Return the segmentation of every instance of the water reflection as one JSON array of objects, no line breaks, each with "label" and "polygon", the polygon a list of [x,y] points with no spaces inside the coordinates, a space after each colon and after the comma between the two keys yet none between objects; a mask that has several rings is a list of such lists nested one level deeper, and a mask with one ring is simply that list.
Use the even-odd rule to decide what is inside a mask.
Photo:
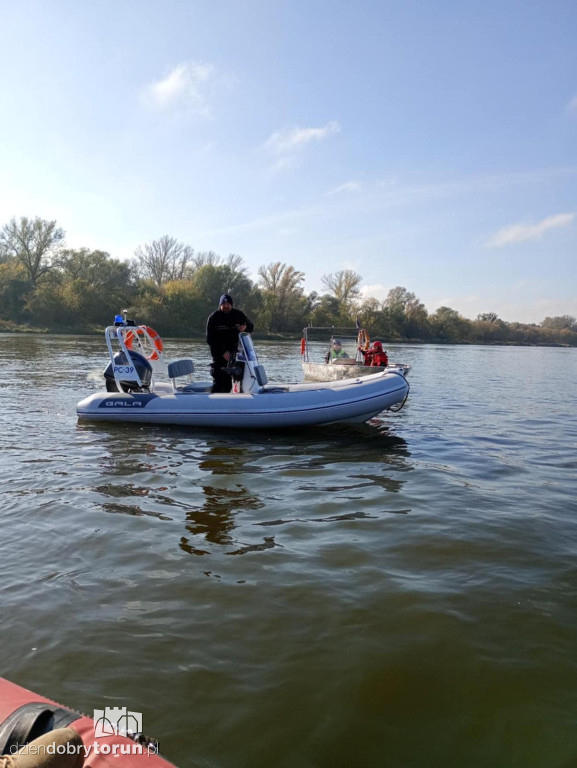
[{"label": "water reflection", "polygon": [[[251,442],[236,433],[227,439],[231,442],[209,445],[198,467],[202,472],[208,472],[216,481],[224,477],[230,483],[215,482],[202,485],[203,504],[186,510],[186,536],[181,537],[180,548],[191,555],[209,555],[214,549],[208,545],[225,548],[224,554],[233,555],[257,552],[282,546],[274,536],[258,536],[258,528],[290,526],[302,523],[316,527],[376,518],[384,514],[407,514],[409,508],[380,504],[382,500],[400,492],[405,480],[398,474],[411,469],[406,441],[384,429],[364,425],[359,429],[347,430],[326,428],[321,442],[316,434],[299,431],[298,435],[287,433],[255,433]],[[323,513],[328,502],[349,508],[344,511],[328,514]],[[279,515],[278,510],[284,508],[292,513]],[[242,528],[242,543],[237,540]],[[246,544],[247,537],[257,540]]]},{"label": "water reflection", "polygon": [[[212,486],[204,486],[203,489],[206,499],[202,507],[188,510],[186,514],[186,529],[195,536],[199,535],[204,537],[210,543],[222,545],[230,545],[233,540],[231,532],[235,527],[235,515],[248,510],[257,510],[264,507],[264,502],[257,496],[241,485],[235,491]],[[181,547],[187,551],[188,539],[184,537],[181,541]]]},{"label": "water reflection", "polygon": [[[211,544],[226,546],[233,544],[232,532],[236,525],[235,519],[236,515],[250,510],[255,511],[264,507],[264,501],[254,492],[248,489],[244,482],[237,482],[232,488],[215,484],[203,485],[204,503],[197,507],[189,508],[186,513],[186,530],[195,537],[201,537]],[[235,476],[240,480],[243,475],[259,472],[258,468],[246,466],[254,457],[252,446],[243,443],[236,445],[218,443],[208,447],[198,465],[198,470],[208,473],[216,478],[220,476],[229,477]],[[208,554],[207,550],[194,546],[189,536],[182,536],[180,542],[180,548],[185,552],[198,555]]]},{"label": "water reflection", "polygon": [[19,360],[32,361],[46,356],[48,352],[47,348],[46,339],[36,335],[20,334],[2,334],[2,345],[0,345],[0,362],[9,364]]},{"label": "water reflection", "polygon": [[130,505],[111,502],[101,504],[101,506],[104,511],[111,513],[129,515],[137,517],[141,517],[145,516],[167,521],[172,520],[172,518],[164,514],[146,510],[139,505]]},{"label": "water reflection", "polygon": [[[105,512],[135,517],[153,517],[162,522],[181,522],[177,545],[182,552],[198,556],[247,554],[283,547],[283,537],[299,535],[316,536],[337,526],[354,524],[392,514],[407,514],[411,509],[395,500],[406,482],[405,473],[413,469],[407,442],[377,420],[367,425],[276,432],[191,430],[186,428],[125,425],[79,425],[79,433],[98,446],[96,481],[90,489],[97,497],[96,506]],[[264,532],[275,528],[275,536]]]}]

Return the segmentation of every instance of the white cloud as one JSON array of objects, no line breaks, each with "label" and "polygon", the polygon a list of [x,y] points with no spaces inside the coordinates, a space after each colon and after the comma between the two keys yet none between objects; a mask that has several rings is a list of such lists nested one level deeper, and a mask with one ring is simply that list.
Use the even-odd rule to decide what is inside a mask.
[{"label": "white cloud", "polygon": [[386,286],[380,283],[363,285],[360,289],[360,294],[363,299],[374,298],[380,301],[385,301],[392,286]]},{"label": "white cloud", "polygon": [[37,216],[47,220],[56,220],[59,226],[63,226],[62,222],[67,221],[70,217],[71,212],[69,208],[58,201],[34,191],[30,192],[27,188],[17,189],[12,187],[8,190],[8,184],[6,190],[0,190],[0,222],[4,223],[13,218],[19,220],[22,215],[32,219]]},{"label": "white cloud", "polygon": [[505,227],[496,232],[485,244],[487,248],[500,247],[513,243],[540,239],[548,230],[557,228],[567,226],[572,222],[575,217],[575,213],[564,213],[547,217],[537,224],[518,224]]},{"label": "white cloud", "polygon": [[361,183],[351,180],[344,183],[335,187],[328,191],[327,195],[337,195],[343,193],[353,192],[353,193],[361,190]]},{"label": "white cloud", "polygon": [[282,170],[290,165],[293,160],[306,146],[312,142],[322,141],[340,132],[340,125],[335,121],[331,121],[323,127],[315,128],[303,128],[297,127],[276,132],[271,135],[264,144],[265,149],[277,158],[274,165],[274,170]]},{"label": "white cloud", "polygon": [[210,117],[211,113],[206,92],[215,79],[216,75],[214,65],[200,62],[183,62],[175,67],[162,79],[150,84],[143,89],[142,98],[146,105],[163,109],[171,109],[179,107],[184,107],[194,114],[204,117]]},{"label": "white cloud", "polygon": [[273,173],[281,172],[290,167],[293,163],[294,157],[284,156],[286,157],[278,157],[270,167],[269,171]]},{"label": "white cloud", "polygon": [[300,233],[300,229],[295,227],[283,227],[278,230],[279,236],[284,237],[289,237]]},{"label": "white cloud", "polygon": [[389,179],[383,179],[376,181],[375,185],[377,189],[389,189],[393,187],[398,183],[396,179],[391,178]]}]

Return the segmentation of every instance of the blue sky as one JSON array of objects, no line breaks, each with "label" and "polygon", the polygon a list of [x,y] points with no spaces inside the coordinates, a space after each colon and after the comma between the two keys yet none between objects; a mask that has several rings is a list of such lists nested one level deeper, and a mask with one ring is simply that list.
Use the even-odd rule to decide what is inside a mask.
[{"label": "blue sky", "polygon": [[321,275],[350,267],[362,275],[364,293],[382,298],[397,284],[415,292],[431,312],[445,304],[470,317],[493,310],[506,320],[538,322],[548,315],[577,314],[577,4],[573,1],[469,0],[399,1],[383,0],[74,0],[0,1],[2,40],[0,51],[0,224],[23,215],[57,219],[71,247],[100,248],[119,258],[131,257],[137,246],[168,233],[199,250],[241,254],[254,278],[259,266],[281,260],[306,273],[306,290],[322,290]]}]

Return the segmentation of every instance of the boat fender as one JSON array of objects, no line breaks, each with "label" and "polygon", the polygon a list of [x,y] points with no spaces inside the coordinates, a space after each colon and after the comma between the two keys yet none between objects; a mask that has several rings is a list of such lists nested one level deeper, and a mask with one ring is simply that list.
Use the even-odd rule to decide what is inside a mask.
[{"label": "boat fender", "polygon": [[[155,330],[148,326],[144,326],[144,329],[151,339],[155,348],[147,357],[148,360],[159,360],[159,355],[163,350],[163,343],[161,337]],[[138,329],[135,331],[129,331],[126,335],[125,340],[125,344],[128,349],[132,350]]]}]

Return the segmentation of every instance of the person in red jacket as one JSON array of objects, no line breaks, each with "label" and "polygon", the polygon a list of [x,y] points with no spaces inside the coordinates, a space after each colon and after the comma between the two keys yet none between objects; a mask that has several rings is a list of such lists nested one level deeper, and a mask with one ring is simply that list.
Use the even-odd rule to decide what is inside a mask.
[{"label": "person in red jacket", "polygon": [[388,365],[388,355],[383,349],[382,343],[378,340],[374,342],[369,350],[365,350],[359,349],[365,358],[364,366],[379,367],[384,367]]}]

